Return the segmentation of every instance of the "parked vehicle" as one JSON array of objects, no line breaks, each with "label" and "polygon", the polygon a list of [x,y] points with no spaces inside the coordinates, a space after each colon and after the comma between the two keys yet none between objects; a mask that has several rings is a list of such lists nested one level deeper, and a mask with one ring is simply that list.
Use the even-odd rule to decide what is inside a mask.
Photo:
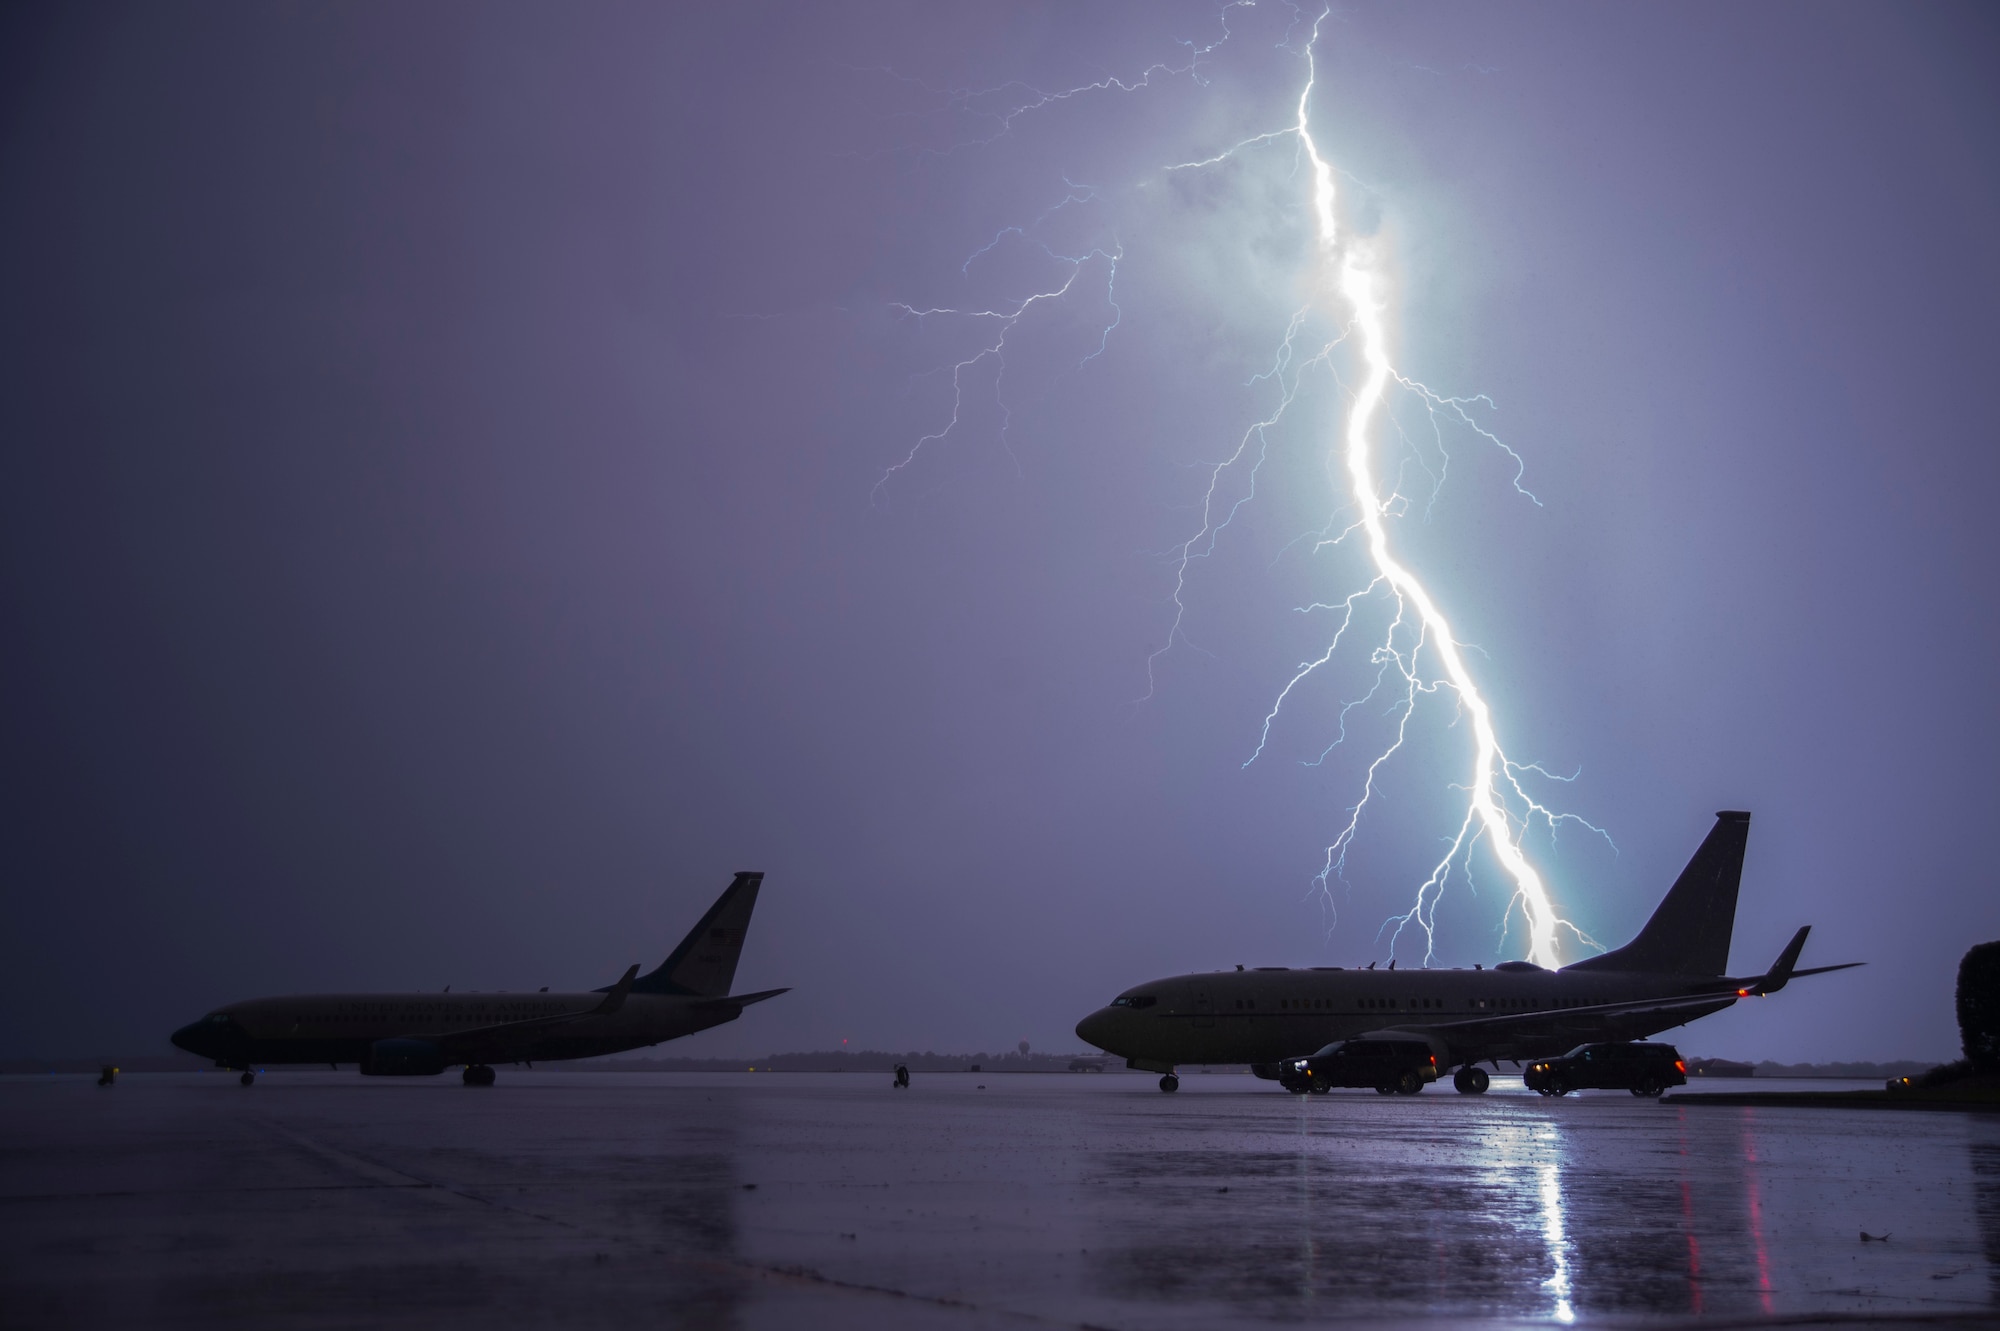
[{"label": "parked vehicle", "polygon": [[1415,1095],[1438,1077],[1437,1058],[1428,1042],[1405,1039],[1357,1038],[1330,1044],[1307,1058],[1288,1060],[1278,1065],[1281,1085],[1295,1093],[1320,1093],[1335,1087],[1372,1087],[1382,1094]]},{"label": "parked vehicle", "polygon": [[1562,1056],[1528,1063],[1523,1072],[1524,1085],[1547,1096],[1562,1096],[1579,1089],[1627,1089],[1635,1096],[1655,1098],[1667,1087],[1686,1085],[1686,1066],[1674,1046],[1652,1042],[1607,1042],[1582,1045]]}]

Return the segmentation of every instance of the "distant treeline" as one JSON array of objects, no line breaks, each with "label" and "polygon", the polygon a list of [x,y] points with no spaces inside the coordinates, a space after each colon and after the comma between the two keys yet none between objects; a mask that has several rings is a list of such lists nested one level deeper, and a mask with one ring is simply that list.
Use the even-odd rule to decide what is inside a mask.
[{"label": "distant treeline", "polygon": [[556,1065],[579,1071],[716,1072],[744,1071],[888,1073],[900,1064],[915,1072],[1013,1072],[1126,1071],[1123,1060],[1097,1053],[1054,1054],[1038,1053],[970,1054],[834,1050],[819,1052],[774,1053],[760,1058],[603,1058]]},{"label": "distant treeline", "polygon": [[127,1073],[202,1071],[211,1067],[209,1061],[190,1054],[148,1055],[124,1059],[110,1058],[76,1058],[54,1059],[22,1058],[0,1060],[0,1075],[64,1073],[97,1073],[103,1066],[114,1066]]},{"label": "distant treeline", "polygon": [[1766,1060],[1755,1064],[1757,1077],[1833,1078],[1870,1080],[1914,1075],[1929,1067],[1929,1063],[1922,1061],[1805,1063],[1787,1064]]}]

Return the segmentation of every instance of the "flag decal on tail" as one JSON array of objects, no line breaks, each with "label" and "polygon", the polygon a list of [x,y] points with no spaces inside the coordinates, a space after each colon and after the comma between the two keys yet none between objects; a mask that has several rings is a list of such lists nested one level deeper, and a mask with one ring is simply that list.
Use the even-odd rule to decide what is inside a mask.
[{"label": "flag decal on tail", "polygon": [[762,872],[739,872],[705,915],[660,966],[631,985],[633,993],[683,995],[713,998],[729,994],[763,876]]}]

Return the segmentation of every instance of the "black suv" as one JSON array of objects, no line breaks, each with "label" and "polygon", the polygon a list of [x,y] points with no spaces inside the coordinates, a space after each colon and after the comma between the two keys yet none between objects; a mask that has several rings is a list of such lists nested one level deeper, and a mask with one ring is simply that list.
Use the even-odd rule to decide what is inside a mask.
[{"label": "black suv", "polygon": [[1334,1087],[1372,1087],[1382,1094],[1415,1095],[1438,1076],[1436,1057],[1428,1044],[1419,1040],[1360,1038],[1330,1044],[1308,1058],[1287,1060],[1278,1065],[1278,1079],[1285,1088],[1295,1093],[1322,1093]]},{"label": "black suv", "polygon": [[1583,1045],[1560,1057],[1532,1062],[1523,1070],[1524,1085],[1547,1096],[1563,1096],[1575,1089],[1627,1089],[1635,1096],[1655,1098],[1667,1087],[1686,1084],[1685,1065],[1674,1046],[1647,1042],[1606,1042]]}]

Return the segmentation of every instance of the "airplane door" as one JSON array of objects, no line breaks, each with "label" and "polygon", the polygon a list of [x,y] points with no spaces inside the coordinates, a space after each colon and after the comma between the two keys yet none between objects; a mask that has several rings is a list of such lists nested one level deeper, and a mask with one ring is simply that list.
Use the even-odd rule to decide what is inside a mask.
[{"label": "airplane door", "polygon": [[1197,1029],[1212,1029],[1214,1024],[1213,1008],[1209,994],[1205,987],[1196,991],[1194,1006],[1193,1026]]}]

